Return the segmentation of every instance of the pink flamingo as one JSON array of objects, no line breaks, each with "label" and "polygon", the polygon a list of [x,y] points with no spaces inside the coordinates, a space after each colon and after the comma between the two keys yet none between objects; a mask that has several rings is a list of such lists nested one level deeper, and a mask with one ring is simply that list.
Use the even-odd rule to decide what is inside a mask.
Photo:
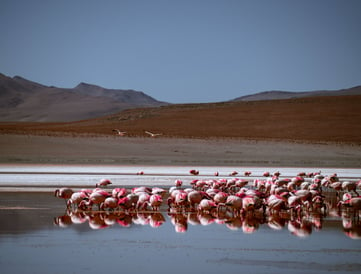
[{"label": "pink flamingo", "polygon": [[111,197],[107,197],[100,205],[100,209],[102,210],[109,209],[113,210],[117,208],[118,206],[118,198]]},{"label": "pink flamingo", "polygon": [[221,191],[217,193],[216,193],[213,198],[213,201],[217,204],[221,203],[225,203],[227,199],[228,195],[227,193]]},{"label": "pink flamingo", "polygon": [[245,171],[244,174],[244,176],[250,176],[252,174],[251,171]]},{"label": "pink flamingo", "polygon": [[342,184],[342,189],[349,192],[354,192],[357,196],[359,195],[357,191],[356,192],[357,186],[357,182],[345,181]]},{"label": "pink flamingo", "polygon": [[101,179],[99,183],[96,184],[96,188],[101,187],[105,187],[113,183],[108,179]]},{"label": "pink flamingo", "polygon": [[128,210],[132,208],[133,206],[133,201],[127,196],[125,197],[119,198],[118,201],[118,206],[124,210]]},{"label": "pink flamingo", "polygon": [[131,189],[131,193],[137,194],[141,193],[145,193],[150,194],[152,193],[152,189],[148,187],[142,186],[138,187],[135,187]]},{"label": "pink flamingo", "polygon": [[181,180],[177,179],[176,181],[175,179],[175,185],[177,188],[182,186],[183,182]]},{"label": "pink flamingo", "polygon": [[267,199],[268,212],[269,210],[270,214],[272,214],[276,212],[280,212],[280,210],[286,210],[288,209],[287,202],[287,198],[286,200],[283,196],[277,195],[270,195]]},{"label": "pink flamingo", "polygon": [[151,196],[150,194],[143,192],[145,193],[139,193],[139,196],[136,207],[137,209],[141,209],[145,210],[147,206]]},{"label": "pink flamingo", "polygon": [[150,196],[149,200],[149,204],[152,208],[154,210],[159,210],[160,207],[163,202],[162,196],[158,194],[154,194]]},{"label": "pink flamingo", "polygon": [[93,204],[98,205],[99,211],[100,209],[101,202],[102,204],[108,196],[109,198],[110,194],[108,192],[100,190],[97,190],[90,194],[89,199],[88,206],[92,207]]},{"label": "pink flamingo", "polygon": [[79,204],[84,200],[88,198],[88,195],[85,193],[81,191],[79,192],[74,192],[68,200],[67,202],[67,206],[68,208],[72,206],[73,205],[75,205],[79,207]]},{"label": "pink flamingo", "polygon": [[342,201],[341,200],[338,204],[338,207],[343,206],[349,207],[356,211],[361,210],[361,198],[360,196],[356,197],[349,196],[349,199]]},{"label": "pink flamingo", "polygon": [[163,199],[166,194],[166,190],[162,188],[158,187],[153,187],[151,191],[152,194],[157,194],[162,196]]},{"label": "pink flamingo", "polygon": [[188,194],[185,192],[180,192],[175,195],[175,197],[174,202],[177,207],[185,207],[188,203]]},{"label": "pink flamingo", "polygon": [[54,195],[56,197],[64,199],[64,200],[67,205],[67,200],[71,198],[71,197],[74,192],[71,188],[63,187],[64,188],[57,189],[55,190]]},{"label": "pink flamingo", "polygon": [[299,172],[297,175],[297,176],[304,177],[306,176],[306,173],[304,172]]},{"label": "pink flamingo", "polygon": [[195,190],[188,192],[187,199],[189,204],[192,209],[194,209],[196,205],[198,205],[202,199],[203,197],[203,196],[200,191]]},{"label": "pink flamingo", "polygon": [[127,190],[124,188],[114,188],[112,191],[112,195],[114,198],[118,198],[125,197],[127,194]]},{"label": "pink flamingo", "polygon": [[189,171],[190,174],[195,175],[199,175],[199,171],[194,169],[193,169]]},{"label": "pink flamingo", "polygon": [[234,214],[237,215],[239,215],[238,214],[242,208],[243,204],[243,199],[235,195],[229,195],[226,200],[225,205],[230,207],[231,208],[232,208]]},{"label": "pink flamingo", "polygon": [[273,176],[278,178],[281,174],[279,171],[277,171],[273,173]]},{"label": "pink flamingo", "polygon": [[197,208],[198,208],[198,211],[202,211],[209,212],[213,209],[215,209],[217,206],[215,202],[207,199],[202,199],[199,204]]}]

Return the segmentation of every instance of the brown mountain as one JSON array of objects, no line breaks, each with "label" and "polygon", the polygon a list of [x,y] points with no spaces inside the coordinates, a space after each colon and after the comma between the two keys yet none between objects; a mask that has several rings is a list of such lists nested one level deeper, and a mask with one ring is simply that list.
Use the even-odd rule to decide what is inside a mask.
[{"label": "brown mountain", "polygon": [[361,86],[356,86],[351,88],[338,90],[325,90],[311,91],[299,92],[277,91],[266,91],[253,94],[239,97],[232,100],[233,101],[251,101],[270,100],[289,99],[306,97],[321,96],[332,96],[355,95],[361,95]]},{"label": "brown mountain", "polygon": [[118,112],[122,110],[137,107],[151,107],[164,105],[168,104],[156,100],[140,91],[129,90],[107,89],[90,84],[82,83],[71,89],[52,87],[42,85],[17,76],[13,78],[0,74],[0,121],[74,121],[102,116]]},{"label": "brown mountain", "polygon": [[284,140],[315,142],[361,143],[361,95],[350,95],[346,96],[319,96],[281,100],[248,101],[201,104],[178,104],[152,108],[142,108],[125,110],[116,114],[89,120],[69,123],[0,123],[0,133],[40,134],[73,136],[78,134],[93,135],[111,135],[115,133],[111,130],[117,128],[127,132],[127,136],[141,136],[148,137],[144,131],[148,131],[164,134],[157,138],[168,137],[213,138],[234,138]]}]

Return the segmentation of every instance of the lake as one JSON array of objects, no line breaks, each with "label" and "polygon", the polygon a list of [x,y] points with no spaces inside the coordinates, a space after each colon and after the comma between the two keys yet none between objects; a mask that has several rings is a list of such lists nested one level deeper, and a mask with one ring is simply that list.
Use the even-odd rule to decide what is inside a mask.
[{"label": "lake", "polygon": [[[1,273],[132,273],[148,272],[165,273],[243,273],[359,273],[361,269],[360,257],[361,253],[361,225],[360,220],[332,210],[325,216],[304,216],[303,220],[289,219],[286,215],[275,218],[251,218],[219,219],[204,215],[187,212],[173,213],[168,211],[167,205],[163,205],[158,212],[136,212],[124,214],[67,211],[63,200],[53,196],[53,189],[65,185],[81,188],[92,186],[101,178],[110,178],[113,183],[112,187],[121,186],[129,188],[135,185],[160,186],[167,188],[172,186],[175,178],[181,178],[186,188],[195,177],[188,173],[189,167],[121,167],[109,166],[103,167],[77,166],[15,166],[1,165],[0,170],[0,259]],[[354,169],[321,169],[325,174],[338,173],[341,178],[356,179],[361,175],[360,170]],[[201,167],[199,178],[213,178],[214,167]],[[221,175],[228,178],[234,167],[217,169]],[[267,168],[246,168],[252,171],[252,176],[257,177]],[[280,171],[285,176],[295,175],[296,169],[288,168]],[[335,192],[331,192],[326,195],[331,205],[335,203]],[[145,175],[136,175],[141,170]]]}]

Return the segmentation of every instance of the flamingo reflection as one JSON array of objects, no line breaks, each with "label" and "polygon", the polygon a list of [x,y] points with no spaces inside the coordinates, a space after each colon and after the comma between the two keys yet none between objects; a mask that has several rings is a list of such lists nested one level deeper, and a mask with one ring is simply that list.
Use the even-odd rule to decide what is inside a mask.
[{"label": "flamingo reflection", "polygon": [[[54,195],[65,200],[67,207],[67,214],[55,218],[54,224],[60,227],[67,227],[73,224],[82,224],[87,222],[92,229],[101,229],[113,226],[117,224],[121,227],[128,227],[132,225],[139,225],[157,228],[167,222],[163,214],[167,214],[176,232],[184,233],[189,229],[189,225],[222,225],[231,230],[241,229],[245,234],[254,233],[264,224],[275,230],[287,229],[291,234],[300,237],[306,237],[312,234],[312,229],[321,230],[325,218],[330,215],[344,218],[343,225],[346,235],[355,239],[360,235],[360,223],[361,199],[358,193],[361,181],[342,181],[336,174],[324,175],[320,172],[314,173],[299,172],[295,176],[288,178],[275,171],[272,176],[268,171],[262,174],[252,182],[249,176],[258,177],[247,171],[246,178],[238,178],[236,173],[226,178],[216,178],[206,179],[202,178],[186,182],[176,179],[169,189],[157,187],[139,186],[128,189],[120,187],[108,189],[110,182],[105,181],[94,189],[84,189],[77,191],[66,188],[59,188],[55,190]],[[191,174],[198,174],[199,170],[192,170]]]}]

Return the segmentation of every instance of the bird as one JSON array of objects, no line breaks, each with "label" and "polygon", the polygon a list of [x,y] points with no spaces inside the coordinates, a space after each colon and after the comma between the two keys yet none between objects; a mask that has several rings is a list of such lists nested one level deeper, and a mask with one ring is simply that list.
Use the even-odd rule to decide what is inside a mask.
[{"label": "bird", "polygon": [[126,136],[124,135],[128,132],[123,131],[120,131],[119,129],[115,129],[111,130],[118,133],[116,134],[120,136]]},{"label": "bird", "polygon": [[105,187],[110,184],[112,184],[112,182],[108,179],[101,179],[99,183],[96,184],[96,188],[101,187]]},{"label": "bird", "polygon": [[67,203],[67,208],[71,208],[73,206],[71,205],[78,206],[79,206],[81,202],[86,201],[84,200],[88,198],[88,196],[85,192],[81,191],[77,191],[79,192],[74,192],[68,200]]},{"label": "bird", "polygon": [[199,170],[191,169],[189,172],[190,174],[195,175],[199,175]]},{"label": "bird", "polygon": [[147,133],[149,135],[151,136],[149,137],[155,137],[163,134],[161,133],[154,133],[147,131],[144,132]]},{"label": "bird", "polygon": [[71,198],[71,197],[74,192],[71,188],[63,187],[62,188],[56,189],[54,193],[54,196],[57,197],[64,199],[66,204],[67,204],[67,200]]}]

